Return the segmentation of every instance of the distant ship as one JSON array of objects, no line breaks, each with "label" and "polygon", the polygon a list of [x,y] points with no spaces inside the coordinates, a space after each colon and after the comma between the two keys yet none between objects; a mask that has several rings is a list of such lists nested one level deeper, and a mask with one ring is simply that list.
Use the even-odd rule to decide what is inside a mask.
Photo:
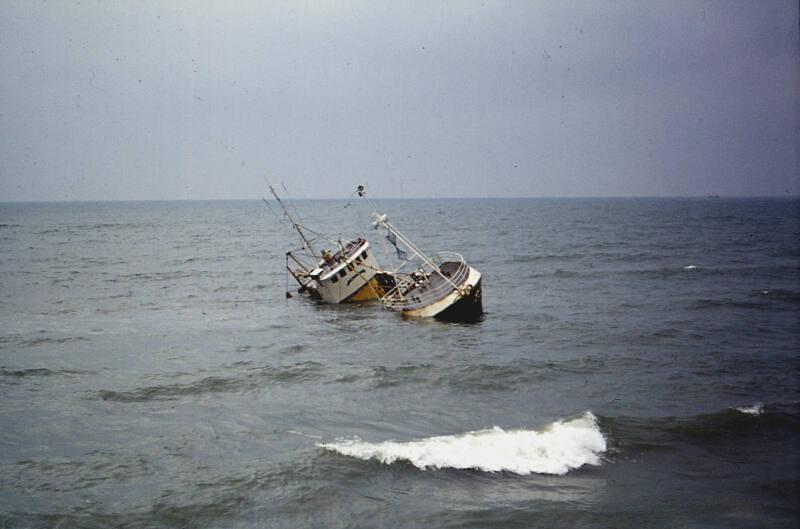
[{"label": "distant ship", "polygon": [[[284,204],[270,183],[269,189],[302,241],[304,247],[286,253],[286,268],[299,285],[298,292],[307,294],[326,303],[334,304],[378,300],[396,285],[392,275],[382,270],[375,259],[369,242],[360,236],[346,243],[326,240],[334,246],[333,250],[317,249],[315,245],[320,237],[317,233],[301,225]],[[310,240],[305,232],[313,233],[318,237]],[[287,298],[292,296],[287,292]]]},{"label": "distant ship", "polygon": [[[468,265],[461,254],[450,252],[440,252],[430,258],[421,251],[388,220],[388,215],[376,212],[373,205],[372,224],[375,229],[383,228],[387,230],[386,238],[395,248],[402,263],[392,274],[396,285],[382,296],[381,301],[386,310],[401,312],[404,317],[419,318],[433,318],[444,321],[465,322],[478,321],[483,313],[481,274],[478,270]],[[358,194],[364,196],[364,187],[359,185]],[[397,244],[401,244],[414,255],[410,255]],[[408,269],[413,268],[412,272],[401,272],[404,268]]]}]

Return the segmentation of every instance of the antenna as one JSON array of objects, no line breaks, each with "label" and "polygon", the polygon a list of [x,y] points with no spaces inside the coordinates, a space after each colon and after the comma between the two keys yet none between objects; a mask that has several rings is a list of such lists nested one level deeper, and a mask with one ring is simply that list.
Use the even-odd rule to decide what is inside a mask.
[{"label": "antenna", "polygon": [[301,226],[280,198],[272,185],[266,177],[264,177],[267,182],[270,191],[289,219],[293,227],[298,233],[304,244],[304,246],[316,259],[320,259],[320,257],[314,249],[310,242],[303,231]]},{"label": "antenna", "polygon": [[458,286],[447,276],[443,274],[440,268],[426,255],[420,250],[391,224],[388,220],[388,215],[379,213],[371,200],[366,195],[366,190],[363,185],[359,185],[357,191],[359,196],[366,199],[372,208],[373,227],[376,229],[380,226],[384,227],[398,239],[424,262],[435,272],[440,276],[455,289],[458,290]]}]

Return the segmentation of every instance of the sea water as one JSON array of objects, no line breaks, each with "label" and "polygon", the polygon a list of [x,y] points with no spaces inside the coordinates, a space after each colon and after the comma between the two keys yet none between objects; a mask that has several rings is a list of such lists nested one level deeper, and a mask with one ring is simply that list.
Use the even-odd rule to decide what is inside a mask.
[{"label": "sea water", "polygon": [[[800,464],[800,201],[788,199],[594,199],[378,200],[377,205],[421,250],[461,252],[483,275],[485,317],[474,325],[405,320],[375,304],[328,306],[300,296],[285,272],[285,253],[300,243],[277,208],[256,201],[0,204],[0,527],[271,527],[797,527]],[[393,250],[371,226],[365,201],[297,201],[292,209],[309,227],[333,240],[366,235],[382,264],[391,267]]]}]

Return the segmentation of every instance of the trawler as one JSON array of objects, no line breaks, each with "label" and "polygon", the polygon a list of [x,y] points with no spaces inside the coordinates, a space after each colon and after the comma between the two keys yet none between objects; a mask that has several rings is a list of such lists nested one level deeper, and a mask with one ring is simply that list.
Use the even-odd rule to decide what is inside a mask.
[{"label": "trawler", "polygon": [[[303,247],[286,253],[286,269],[299,285],[298,292],[307,294],[316,299],[333,304],[378,300],[396,285],[391,274],[380,269],[368,241],[361,237],[354,238],[348,242],[325,240],[333,246],[333,250],[319,249],[315,246],[323,236],[301,225],[298,220],[283,203],[271,184],[268,184],[271,192],[302,241]],[[306,231],[315,235],[311,239],[307,236]],[[287,290],[287,298],[292,296]]]},{"label": "trawler", "polygon": [[[386,239],[396,248],[398,258],[403,262],[392,273],[395,285],[381,297],[382,304],[387,310],[399,312],[405,317],[414,318],[434,318],[438,320],[460,322],[473,322],[479,320],[483,313],[481,275],[479,271],[466,263],[462,255],[454,252],[440,252],[429,257],[420,250],[389,221],[387,214],[378,213],[373,204],[372,224],[375,229],[384,228],[387,232]],[[365,197],[364,186],[358,186],[358,195]],[[410,257],[407,252],[398,246],[399,242],[413,253]],[[409,272],[402,272],[410,268],[414,269]]]}]

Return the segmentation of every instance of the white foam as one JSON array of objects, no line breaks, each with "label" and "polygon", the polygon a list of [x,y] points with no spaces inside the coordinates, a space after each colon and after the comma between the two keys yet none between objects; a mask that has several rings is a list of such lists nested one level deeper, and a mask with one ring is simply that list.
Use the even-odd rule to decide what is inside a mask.
[{"label": "white foam", "polygon": [[345,455],[365,460],[373,459],[388,465],[397,461],[406,461],[423,470],[433,468],[475,469],[490,472],[506,471],[522,475],[534,473],[562,475],[584,465],[600,465],[600,455],[606,451],[606,441],[598,426],[596,417],[589,411],[580,417],[566,421],[558,421],[540,430],[519,430],[505,431],[498,427],[451,436],[438,436],[407,442],[388,441],[377,443],[364,442],[359,439],[343,440],[331,443],[321,443],[316,446]]},{"label": "white foam", "polygon": [[682,267],[684,268],[682,269],[686,270],[692,270],[697,268],[697,266],[695,265],[690,265]]},{"label": "white foam", "polygon": [[750,406],[737,407],[736,410],[742,413],[750,415],[761,415],[764,411],[764,404],[759,402],[754,404]]}]

